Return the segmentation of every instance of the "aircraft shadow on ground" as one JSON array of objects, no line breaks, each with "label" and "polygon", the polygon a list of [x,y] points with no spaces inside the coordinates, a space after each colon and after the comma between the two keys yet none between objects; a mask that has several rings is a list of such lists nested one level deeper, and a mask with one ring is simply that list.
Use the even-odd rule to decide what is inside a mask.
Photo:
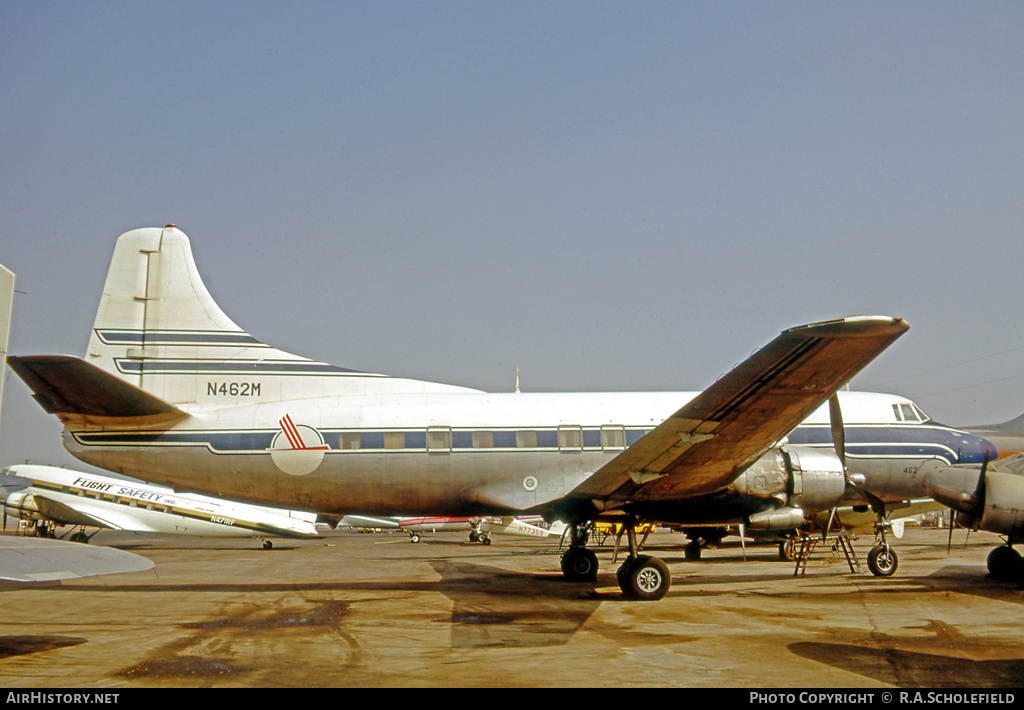
[{"label": "aircraft shadow on ground", "polygon": [[1024,657],[996,660],[980,660],[913,651],[850,644],[811,642],[799,642],[789,645],[789,650],[802,657],[899,687],[936,688],[976,688],[1021,687],[1024,683]]},{"label": "aircraft shadow on ground", "polygon": [[87,642],[86,638],[54,635],[9,635],[0,637],[0,660],[7,658],[31,654],[79,645]]}]

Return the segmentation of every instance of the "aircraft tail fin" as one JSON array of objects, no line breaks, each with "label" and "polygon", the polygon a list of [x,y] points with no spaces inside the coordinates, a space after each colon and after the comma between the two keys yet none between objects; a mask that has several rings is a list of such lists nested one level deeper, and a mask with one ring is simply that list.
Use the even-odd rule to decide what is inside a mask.
[{"label": "aircraft tail fin", "polygon": [[298,374],[327,375],[354,373],[269,347],[240,328],[218,306],[204,284],[195,263],[188,237],[171,224],[163,228],[142,228],[125,233],[117,239],[87,351],[86,362],[171,404],[196,403],[211,393],[223,401],[223,395],[242,396],[247,391],[270,395],[275,380]]},{"label": "aircraft tail fin", "polygon": [[966,427],[962,427],[969,430],[992,430],[998,432],[1017,434],[1024,434],[1024,414],[1013,419],[996,424]]},{"label": "aircraft tail fin", "polygon": [[15,277],[14,273],[0,264],[0,404],[2,404],[4,384],[6,377],[2,362],[6,360],[13,307]]}]

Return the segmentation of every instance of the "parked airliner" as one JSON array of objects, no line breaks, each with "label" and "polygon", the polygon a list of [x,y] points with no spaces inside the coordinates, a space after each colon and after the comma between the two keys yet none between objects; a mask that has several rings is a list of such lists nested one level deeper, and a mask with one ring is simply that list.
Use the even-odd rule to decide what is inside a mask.
[{"label": "parked airliner", "polygon": [[345,516],[338,525],[363,528],[386,529],[399,529],[409,532],[411,541],[420,542],[420,533],[431,532],[469,531],[469,541],[490,545],[492,535],[505,535],[536,538],[559,537],[564,533],[565,525],[557,521],[549,527],[541,527],[543,519],[538,516],[523,518],[510,516],[454,517],[447,516],[435,517],[383,517]]},{"label": "parked airliner", "polygon": [[179,493],[171,489],[112,477],[49,466],[19,464],[3,469],[2,474],[29,480],[31,485],[9,494],[2,503],[5,514],[32,521],[36,532],[45,537],[53,537],[53,525],[79,528],[69,539],[85,543],[89,538],[84,529],[90,527],[144,533],[228,537],[261,537],[265,548],[273,547],[268,537],[317,537],[315,513],[282,510],[238,503],[199,495]]},{"label": "parked airliner", "polygon": [[[626,597],[658,600],[670,589],[670,571],[660,559],[639,554],[634,528],[638,519],[670,522],[717,521],[789,529],[808,512],[827,509],[841,500],[848,484],[842,456],[831,450],[780,441],[909,328],[903,319],[885,316],[857,316],[790,328],[700,393],[499,394],[346,369],[272,348],[239,327],[216,305],[199,276],[187,237],[173,225],[129,231],[117,240],[85,358],[56,355],[8,357],[9,364],[35,393],[36,401],[63,421],[65,448],[85,462],[139,479],[238,500],[329,514],[464,516],[536,514],[570,524],[569,547],[561,557],[562,571],[569,579],[594,579],[598,559],[586,546],[585,526],[596,519],[612,519],[626,526],[630,554],[617,573]],[[981,456],[982,440],[960,453]],[[905,468],[932,454],[897,460]]]}]

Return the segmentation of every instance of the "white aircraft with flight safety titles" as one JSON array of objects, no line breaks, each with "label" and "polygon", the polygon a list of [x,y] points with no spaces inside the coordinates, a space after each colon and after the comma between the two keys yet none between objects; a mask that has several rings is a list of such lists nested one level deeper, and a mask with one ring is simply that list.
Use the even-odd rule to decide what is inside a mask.
[{"label": "white aircraft with flight safety titles", "polygon": [[[586,528],[593,521],[611,519],[625,526],[630,554],[617,572],[620,586],[627,598],[659,599],[670,589],[670,572],[660,559],[640,554],[634,531],[636,521],[744,523],[752,527],[791,527],[808,513],[836,506],[852,482],[844,464],[857,465],[856,441],[842,447],[785,440],[801,422],[831,401],[854,410],[859,393],[836,392],[910,326],[901,318],[859,315],[787,329],[701,393],[496,393],[351,370],[298,356],[263,343],[235,324],[216,304],[199,276],[186,235],[173,226],[128,231],[117,240],[85,358],[58,355],[10,356],[7,362],[35,393],[35,399],[63,422],[65,448],[87,463],[158,484],[260,504],[332,515],[446,516],[535,515],[570,525],[568,549],[561,555],[562,574],[571,579],[592,580],[598,572],[597,556],[586,546]],[[896,451],[890,465],[904,467],[938,454],[916,447],[907,459]],[[837,430],[834,423],[813,426],[815,433]],[[976,437],[969,454],[979,454],[983,440]],[[893,425],[886,437],[911,430]]]},{"label": "white aircraft with flight safety titles", "polygon": [[10,475],[29,480],[30,485],[10,493],[2,501],[4,513],[32,523],[33,531],[42,537],[55,537],[54,527],[70,526],[70,541],[87,542],[92,536],[85,531],[91,528],[136,532],[194,536],[262,538],[265,550],[272,547],[271,537],[300,538],[317,536],[315,513],[283,510],[239,503],[217,498],[181,493],[172,489],[102,475],[43,465],[17,464],[5,468],[0,474],[0,484]]}]

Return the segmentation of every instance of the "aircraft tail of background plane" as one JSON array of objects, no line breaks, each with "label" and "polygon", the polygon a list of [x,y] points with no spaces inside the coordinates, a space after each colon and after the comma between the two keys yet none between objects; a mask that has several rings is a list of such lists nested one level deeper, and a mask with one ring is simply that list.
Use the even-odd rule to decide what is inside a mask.
[{"label": "aircraft tail of background plane", "polygon": [[[8,347],[10,327],[13,308],[13,303],[15,276],[13,272],[0,264],[0,359],[0,366],[6,358]],[[2,402],[3,390],[5,378],[0,371],[0,402]]]}]

